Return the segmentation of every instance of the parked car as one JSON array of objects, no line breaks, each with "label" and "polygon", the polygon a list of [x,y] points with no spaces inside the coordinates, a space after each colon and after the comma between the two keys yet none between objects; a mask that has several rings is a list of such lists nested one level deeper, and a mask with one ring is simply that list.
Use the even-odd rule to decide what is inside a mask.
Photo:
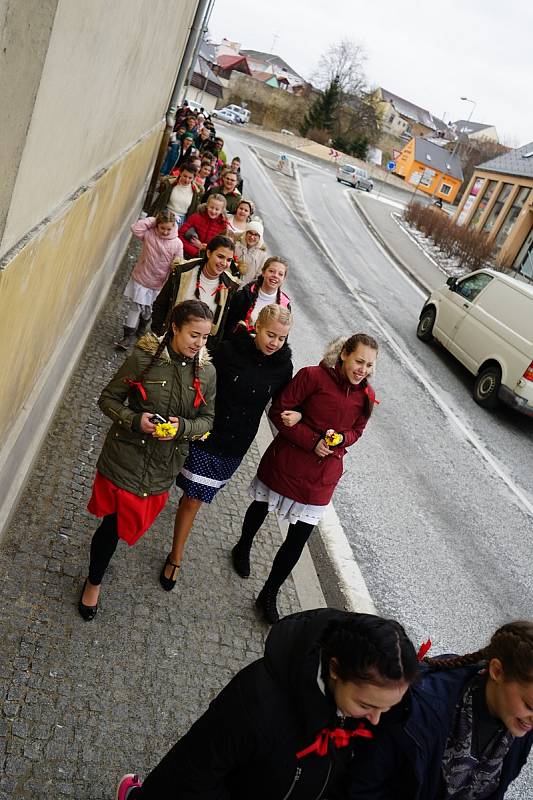
[{"label": "parked car", "polygon": [[234,124],[239,124],[239,120],[235,114],[226,107],[220,109],[216,109],[211,112],[211,116],[229,123]]},{"label": "parked car", "polygon": [[209,113],[205,111],[205,107],[203,106],[199,103],[195,101],[187,101],[187,103],[189,107],[192,111],[197,111],[199,112],[203,110],[203,113]]},{"label": "parked car", "polygon": [[337,181],[349,183],[356,188],[363,189],[368,192],[372,190],[374,185],[372,180],[370,179],[367,171],[354,165],[347,164],[338,166],[337,173]]},{"label": "parked car", "polygon": [[240,122],[244,124],[250,121],[251,113],[249,110],[235,104],[231,104],[226,107],[237,117]]},{"label": "parked car", "polygon": [[481,406],[494,409],[500,400],[522,413],[533,416],[533,286],[502,273],[489,269],[481,269],[459,279],[450,277],[443,286],[431,292],[421,311],[417,328],[417,337],[426,343],[435,338],[474,375],[473,398]]}]

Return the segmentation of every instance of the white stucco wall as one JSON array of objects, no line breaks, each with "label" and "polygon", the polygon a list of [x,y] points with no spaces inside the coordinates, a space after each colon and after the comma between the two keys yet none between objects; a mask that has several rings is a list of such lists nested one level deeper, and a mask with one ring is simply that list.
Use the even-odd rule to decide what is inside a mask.
[{"label": "white stucco wall", "polygon": [[1,252],[5,252],[100,170],[111,163],[129,146],[152,128],[165,112],[198,0],[112,0],[60,0],[55,17],[48,49],[7,218]]}]

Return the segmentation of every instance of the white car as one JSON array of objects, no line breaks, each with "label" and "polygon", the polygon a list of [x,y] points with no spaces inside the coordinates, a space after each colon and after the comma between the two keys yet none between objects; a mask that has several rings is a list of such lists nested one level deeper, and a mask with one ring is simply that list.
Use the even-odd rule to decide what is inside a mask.
[{"label": "white car", "polygon": [[482,269],[458,279],[451,276],[443,286],[433,290],[422,308],[417,329],[417,337],[425,343],[435,339],[442,345],[475,376],[473,391],[474,400],[483,408],[494,408],[500,400],[523,414],[533,416],[533,286],[505,274],[488,269]]},{"label": "white car", "polygon": [[211,112],[211,116],[229,123],[234,124],[240,124],[240,120],[238,118],[233,112],[226,108],[220,108],[222,109],[215,110]]}]

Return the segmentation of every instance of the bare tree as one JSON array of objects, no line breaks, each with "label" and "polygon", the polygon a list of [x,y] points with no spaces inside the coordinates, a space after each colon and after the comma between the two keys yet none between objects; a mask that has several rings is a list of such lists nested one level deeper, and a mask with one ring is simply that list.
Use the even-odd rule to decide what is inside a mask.
[{"label": "bare tree", "polygon": [[317,69],[312,77],[312,81],[318,88],[325,90],[335,79],[338,84],[343,100],[353,97],[361,97],[366,91],[367,81],[363,66],[368,58],[362,46],[351,40],[346,39],[330,46],[326,52],[320,58]]}]

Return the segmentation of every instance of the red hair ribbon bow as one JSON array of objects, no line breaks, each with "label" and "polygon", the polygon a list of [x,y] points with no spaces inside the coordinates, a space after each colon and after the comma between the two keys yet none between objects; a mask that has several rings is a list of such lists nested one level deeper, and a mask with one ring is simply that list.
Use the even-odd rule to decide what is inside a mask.
[{"label": "red hair ribbon bow", "polygon": [[193,387],[195,390],[195,396],[193,404],[194,408],[198,408],[202,402],[207,405],[205,398],[202,393],[201,388],[201,383],[199,377],[195,377],[193,381]]},{"label": "red hair ribbon bow", "polygon": [[342,728],[330,729],[325,728],[318,734],[314,742],[306,748],[295,755],[298,759],[302,758],[314,752],[319,756],[325,756],[328,751],[329,741],[332,740],[335,747],[338,748],[346,747],[350,742],[353,737],[373,738],[373,733],[365,727],[361,722],[356,729],[351,731]]},{"label": "red hair ribbon bow", "polygon": [[426,642],[422,643],[419,649],[417,654],[417,658],[419,662],[423,661],[423,660],[427,653],[430,649],[432,645],[431,639],[428,639]]},{"label": "red hair ribbon bow", "polygon": [[132,388],[137,388],[139,391],[143,400],[146,401],[147,399],[147,395],[146,391],[144,387],[140,381],[135,381],[126,377],[123,381],[127,384]]},{"label": "red hair ribbon bow", "polygon": [[[369,389],[368,385],[366,386],[365,386],[364,390],[363,390],[366,395],[369,396]],[[380,403],[380,402],[375,396],[374,398],[374,404],[379,405]]]}]

